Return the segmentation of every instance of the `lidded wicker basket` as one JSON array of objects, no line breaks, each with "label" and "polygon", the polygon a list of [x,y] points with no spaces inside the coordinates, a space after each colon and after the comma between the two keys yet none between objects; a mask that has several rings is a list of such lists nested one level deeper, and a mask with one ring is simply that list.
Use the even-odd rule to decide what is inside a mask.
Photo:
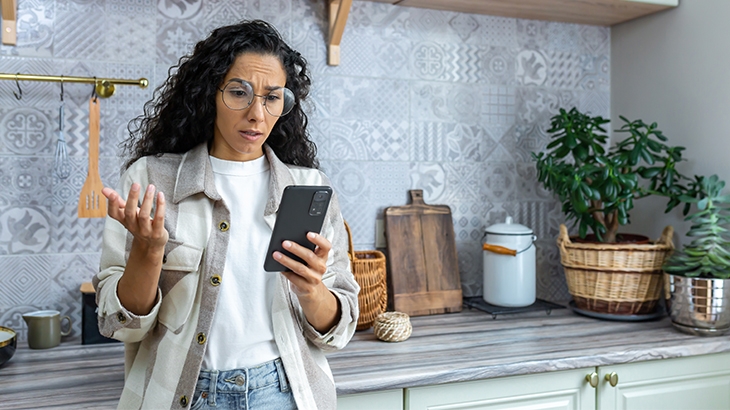
[{"label": "lidded wicker basket", "polygon": [[384,253],[376,250],[356,251],[354,249],[352,234],[349,225],[345,221],[345,226],[348,236],[349,245],[348,250],[348,255],[351,262],[352,271],[355,278],[361,289],[358,295],[359,310],[360,311],[356,330],[364,330],[370,328],[380,314],[386,311],[387,305],[386,260]]},{"label": "lidded wicker basket", "polygon": [[673,230],[671,226],[665,227],[659,240],[648,244],[625,244],[581,243],[571,242],[566,226],[561,224],[559,237],[557,241],[568,287],[577,308],[594,312],[621,315],[637,315],[653,313],[662,294],[662,266],[666,258],[674,249],[672,240]]}]

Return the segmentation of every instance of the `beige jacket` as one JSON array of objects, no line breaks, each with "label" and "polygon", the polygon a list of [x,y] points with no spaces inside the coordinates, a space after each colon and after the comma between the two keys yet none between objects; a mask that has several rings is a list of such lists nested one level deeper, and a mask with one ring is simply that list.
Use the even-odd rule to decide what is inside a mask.
[{"label": "beige jacket", "polygon": [[[108,217],[104,228],[100,272],[94,279],[97,295],[100,334],[125,342],[125,384],[119,404],[119,409],[189,409],[200,368],[220,288],[226,285],[226,278],[222,277],[228,245],[229,210],[217,192],[206,145],[202,144],[186,153],[144,157],[134,163],[122,176],[118,192],[125,196],[133,182],[153,185],[167,197],[165,226],[170,238],[166,246],[156,304],[147,316],[137,316],[125,309],[117,298],[117,284],[123,273],[131,245],[131,236],[120,223]],[[336,409],[336,395],[332,375],[323,352],[344,348],[354,333],[358,316],[357,296],[359,288],[351,272],[347,251],[347,237],[337,198],[333,195],[321,233],[333,244],[323,280],[340,302],[342,315],[338,323],[325,334],[321,334],[308,323],[294,293],[290,290],[288,281],[282,274],[272,307],[273,328],[277,346],[299,409]],[[271,171],[269,196],[264,215],[266,222],[273,227],[284,187],[288,185],[329,185],[328,178],[318,170],[286,165],[280,161],[269,147],[264,147]]]}]

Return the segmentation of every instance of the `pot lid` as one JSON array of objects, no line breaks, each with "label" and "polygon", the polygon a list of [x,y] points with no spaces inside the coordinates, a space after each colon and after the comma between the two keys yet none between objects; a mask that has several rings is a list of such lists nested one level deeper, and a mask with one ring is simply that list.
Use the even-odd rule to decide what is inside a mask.
[{"label": "pot lid", "polygon": [[511,216],[507,216],[505,222],[501,223],[495,224],[486,228],[485,233],[489,234],[506,235],[533,235],[533,230],[521,224],[513,223],[513,219]]}]

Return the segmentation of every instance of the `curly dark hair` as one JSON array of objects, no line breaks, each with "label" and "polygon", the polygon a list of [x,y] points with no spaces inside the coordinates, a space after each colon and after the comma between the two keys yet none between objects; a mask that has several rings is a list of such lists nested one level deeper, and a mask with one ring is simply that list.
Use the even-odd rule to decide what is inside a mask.
[{"label": "curly dark hair", "polygon": [[161,155],[165,153],[183,153],[202,143],[213,140],[216,115],[216,93],[221,82],[238,56],[248,52],[277,57],[281,62],[286,72],[286,87],[292,91],[295,97],[295,105],[291,112],[278,120],[266,142],[284,163],[314,168],[320,167],[316,157],[316,148],[307,131],[308,119],[302,108],[302,102],[308,96],[311,84],[306,61],[300,54],[288,46],[274,27],[265,21],[254,20],[217,28],[205,39],[197,43],[192,54],[182,57],[176,66],[169,68],[167,81],[155,90],[153,99],[145,104],[143,114],[132,120],[128,126],[130,138],[121,144],[129,159],[125,164],[125,169],[138,159],[148,155]]}]

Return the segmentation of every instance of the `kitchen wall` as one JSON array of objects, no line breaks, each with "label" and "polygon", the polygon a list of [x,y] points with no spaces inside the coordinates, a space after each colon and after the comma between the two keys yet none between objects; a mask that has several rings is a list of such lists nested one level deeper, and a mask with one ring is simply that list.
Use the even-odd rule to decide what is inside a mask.
[{"label": "kitchen wall", "polygon": [[[536,183],[530,151],[545,149],[550,117],[561,107],[575,106],[597,115],[609,116],[610,32],[608,28],[445,12],[357,1],[353,5],[341,45],[342,61],[338,67],[326,66],[326,19],[324,1],[296,0],[241,1],[227,0],[19,0],[17,47],[1,47],[0,72],[29,73],[150,79],[153,85],[161,84],[171,66],[214,27],[246,18],[264,18],[275,24],[292,45],[309,60],[314,86],[309,108],[313,137],[318,145],[322,168],[329,174],[340,197],[344,215],[352,227],[356,249],[375,248],[375,221],[387,206],[406,204],[407,189],[422,188],[428,204],[448,204],[452,209],[464,295],[481,295],[482,266],[481,240],[485,227],[503,221],[507,215],[535,230],[538,238],[538,297],[553,300],[569,299],[554,241],[563,218],[558,203]],[[58,179],[52,172],[58,132],[59,84],[22,82],[23,99],[14,98],[15,82],[0,81],[0,212],[0,325],[15,327],[25,339],[22,312],[53,307],[74,318],[74,333],[80,334],[80,283],[91,279],[98,267],[103,220],[76,218],[78,195],[86,177],[89,85],[65,85],[66,135],[73,172],[68,179]],[[127,137],[126,124],[141,112],[153,89],[119,85],[114,96],[101,102],[101,171],[104,184],[116,185],[120,163],[118,144]]]},{"label": "kitchen wall", "polygon": [[[687,147],[684,156],[687,160],[678,167],[686,175],[717,175],[730,184],[730,162],[727,157],[730,152],[730,81],[726,72],[730,62],[727,40],[730,36],[730,28],[726,22],[726,16],[730,15],[730,2],[723,0],[708,0],[696,1],[682,0],[679,7],[617,26],[612,27],[611,76],[612,112],[613,124],[618,124],[618,115],[642,119],[646,122],[657,122],[660,128],[669,139],[668,144]],[[689,242],[685,235],[689,228],[678,209],[668,215],[656,213],[658,209],[663,209],[667,201],[651,198],[637,202],[631,217],[630,231],[658,237],[665,225],[670,224],[675,227],[677,244]]]}]

